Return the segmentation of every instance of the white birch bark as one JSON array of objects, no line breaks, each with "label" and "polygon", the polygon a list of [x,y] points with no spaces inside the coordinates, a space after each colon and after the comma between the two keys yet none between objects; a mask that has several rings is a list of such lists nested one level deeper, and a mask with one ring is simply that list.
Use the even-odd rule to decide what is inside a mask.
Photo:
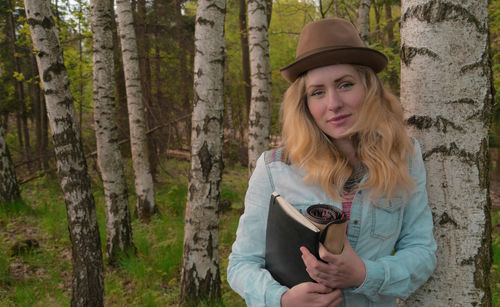
[{"label": "white birch bark", "polygon": [[114,74],[113,39],[111,30],[113,14],[112,3],[108,0],[91,0],[90,4],[93,39],[93,70],[94,118],[96,134],[98,164],[100,169],[104,189],[106,209],[106,254],[110,263],[115,263],[120,253],[126,253],[134,249],[130,214],[128,204],[128,195],[121,153],[118,142],[114,90],[115,92]]},{"label": "white birch bark", "polygon": [[220,299],[220,276],[218,246],[218,206],[223,165],[222,158],[223,134],[223,91],[225,48],[224,29],[225,11],[226,5],[225,0],[200,0],[198,4],[195,27],[194,91],[191,142],[191,163],[190,178],[185,216],[183,261],[181,287],[181,297],[184,302],[195,304],[202,299],[212,301]]},{"label": "white birch bark", "polygon": [[140,218],[146,220],[157,211],[155,200],[153,180],[150,167],[147,144],[146,128],[144,106],[140,76],[137,41],[133,21],[133,15],[130,0],[116,0],[116,6],[118,19],[126,87],[130,132],[130,139],[133,165],[135,176],[135,186],[137,198],[137,213]]},{"label": "white birch bark", "polygon": [[0,203],[7,202],[13,202],[17,200],[21,199],[20,191],[19,188],[14,167],[12,161],[7,143],[5,138],[5,134],[3,126],[0,121]]},{"label": "white birch bark", "polygon": [[25,0],[25,4],[27,19],[35,52],[43,89],[45,97],[49,122],[54,142],[54,148],[60,182],[67,209],[68,226],[72,245],[72,306],[103,306],[104,288],[102,254],[94,201],[91,191],[87,167],[82,148],[80,136],[75,121],[75,111],[73,98],[69,86],[69,80],[64,63],[49,0]]},{"label": "white birch bark", "polygon": [[268,149],[269,145],[269,136],[271,113],[271,100],[272,96],[271,87],[271,72],[269,54],[268,27],[266,11],[266,0],[248,0],[248,34],[250,58],[251,82],[251,100],[249,118],[248,149],[248,164],[250,175],[253,171],[257,160],[261,153]]},{"label": "white birch bark", "polygon": [[401,37],[402,41],[401,58],[401,95],[406,118],[412,135],[421,141],[427,173],[429,200],[434,219],[434,234],[438,244],[436,270],[428,282],[404,303],[408,306],[491,306],[491,295],[489,281],[489,272],[491,264],[491,225],[490,216],[488,154],[488,132],[490,124],[492,101],[492,90],[488,36],[488,0],[453,0],[449,1],[429,0],[403,0],[402,5]]},{"label": "white birch bark", "polygon": [[372,2],[372,0],[361,0],[360,3],[358,10],[358,27],[359,33],[361,38],[365,44],[365,45],[369,45],[369,39],[368,41],[369,35],[370,13],[370,9]]}]

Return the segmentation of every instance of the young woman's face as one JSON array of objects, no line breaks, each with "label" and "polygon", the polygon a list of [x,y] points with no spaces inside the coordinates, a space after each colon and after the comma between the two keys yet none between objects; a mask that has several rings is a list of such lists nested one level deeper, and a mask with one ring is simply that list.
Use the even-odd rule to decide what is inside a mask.
[{"label": "young woman's face", "polygon": [[353,126],[357,119],[359,111],[364,101],[365,91],[360,75],[354,66],[346,64],[337,64],[318,68],[308,71],[305,77],[307,104],[311,114],[319,128],[325,133],[335,140],[347,139],[349,136],[344,133]]}]

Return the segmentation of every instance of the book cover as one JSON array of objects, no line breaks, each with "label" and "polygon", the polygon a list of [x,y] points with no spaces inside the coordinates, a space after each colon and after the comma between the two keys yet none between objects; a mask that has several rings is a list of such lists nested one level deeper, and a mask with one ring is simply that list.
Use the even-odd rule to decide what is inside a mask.
[{"label": "book cover", "polygon": [[[324,241],[326,245],[334,246],[337,254],[341,252],[345,240],[346,220],[341,210],[329,205],[314,205],[308,208],[308,217],[313,218],[314,223],[303,215],[277,193],[275,192],[271,195],[267,225],[266,238],[265,267],[278,282],[290,288],[300,283],[313,281],[308,274],[299,248],[304,245],[315,257],[319,259],[319,243]],[[331,253],[335,252],[327,248]]]}]

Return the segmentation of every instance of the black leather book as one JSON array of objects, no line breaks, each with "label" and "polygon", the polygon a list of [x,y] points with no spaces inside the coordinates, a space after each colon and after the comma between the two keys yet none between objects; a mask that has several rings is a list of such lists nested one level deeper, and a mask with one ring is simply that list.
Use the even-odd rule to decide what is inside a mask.
[{"label": "black leather book", "polygon": [[[300,283],[313,281],[308,274],[304,263],[301,257],[300,247],[305,246],[318,260],[319,243],[323,241],[326,236],[317,226],[297,210],[282,197],[275,192],[271,195],[266,235],[265,267],[279,283],[290,288]],[[345,239],[345,232],[346,220],[342,211],[334,207],[325,205],[314,205],[313,208],[320,206],[328,211],[323,212],[331,215],[326,227],[321,227],[330,234],[328,229],[331,224],[333,230],[341,235],[329,235],[329,240],[340,241],[342,245]],[[339,228],[343,228],[343,233]]]}]

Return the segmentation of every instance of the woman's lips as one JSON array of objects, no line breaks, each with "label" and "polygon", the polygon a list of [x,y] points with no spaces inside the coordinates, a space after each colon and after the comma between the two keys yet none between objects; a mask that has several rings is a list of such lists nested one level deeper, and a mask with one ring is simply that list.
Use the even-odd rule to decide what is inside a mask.
[{"label": "woman's lips", "polygon": [[348,114],[346,115],[342,115],[336,116],[328,120],[328,123],[331,124],[336,125],[340,125],[347,121],[347,119],[352,115]]}]

